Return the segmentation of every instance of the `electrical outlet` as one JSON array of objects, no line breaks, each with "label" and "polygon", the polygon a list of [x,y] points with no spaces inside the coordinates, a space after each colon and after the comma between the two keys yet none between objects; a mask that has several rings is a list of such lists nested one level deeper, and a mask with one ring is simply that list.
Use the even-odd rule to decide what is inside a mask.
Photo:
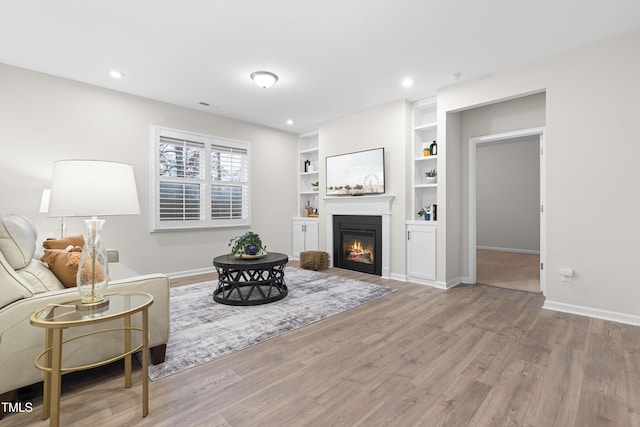
[{"label": "electrical outlet", "polygon": [[566,282],[571,282],[573,281],[574,271],[572,268],[568,267],[563,267],[565,268],[560,268],[560,277],[561,281]]}]

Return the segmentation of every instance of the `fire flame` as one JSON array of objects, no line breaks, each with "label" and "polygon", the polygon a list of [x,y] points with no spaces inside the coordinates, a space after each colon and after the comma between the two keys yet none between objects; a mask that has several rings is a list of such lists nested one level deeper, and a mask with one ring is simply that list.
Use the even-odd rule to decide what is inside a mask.
[{"label": "fire flame", "polygon": [[364,247],[360,241],[354,240],[347,248],[346,252],[347,256],[346,257],[348,261],[359,262],[363,263],[372,264],[374,259],[373,248],[371,247]]}]

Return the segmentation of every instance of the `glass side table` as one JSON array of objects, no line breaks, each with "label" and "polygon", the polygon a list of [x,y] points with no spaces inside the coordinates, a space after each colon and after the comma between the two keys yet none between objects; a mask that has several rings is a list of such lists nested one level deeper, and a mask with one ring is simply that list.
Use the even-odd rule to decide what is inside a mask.
[{"label": "glass side table", "polygon": [[[64,301],[55,305],[49,305],[32,313],[30,317],[31,325],[45,329],[45,350],[36,357],[35,367],[44,372],[43,409],[43,420],[50,417],[50,426],[59,426],[61,382],[62,373],[95,368],[124,358],[125,370],[125,388],[131,388],[132,354],[142,350],[142,417],[148,416],[148,369],[149,355],[148,308],[153,302],[153,295],[141,292],[118,292],[105,294],[109,299],[109,306],[93,311],[76,311],[75,304],[80,298]],[[65,343],[90,336],[119,330],[123,331],[123,353],[113,358],[88,365],[69,367],[62,367],[62,348]],[[63,341],[63,329],[91,325],[116,319],[123,319],[123,326],[118,328],[109,328],[92,331]],[[131,331],[141,332],[141,344],[131,349]],[[137,313],[141,313],[142,320],[140,328],[131,327],[131,317]],[[44,357],[44,364],[40,363]]]}]

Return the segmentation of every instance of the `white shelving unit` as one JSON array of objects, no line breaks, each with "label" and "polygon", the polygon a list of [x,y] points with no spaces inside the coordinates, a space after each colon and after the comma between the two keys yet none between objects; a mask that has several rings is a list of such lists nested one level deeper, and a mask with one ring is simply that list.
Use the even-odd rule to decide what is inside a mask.
[{"label": "white shelving unit", "polygon": [[314,190],[313,182],[319,184],[319,137],[317,129],[299,135],[298,164],[298,189],[297,216],[293,218],[292,225],[292,254],[294,259],[298,259],[300,251],[311,250],[318,250],[318,245],[319,239],[318,232],[318,217],[313,217],[305,216],[305,207],[309,206],[313,209],[318,209],[319,205],[319,194],[318,187]]},{"label": "white shelving unit", "polygon": [[319,183],[319,147],[318,130],[308,132],[304,133],[299,136],[298,186],[298,216],[303,217],[304,207],[310,204],[312,208],[318,209],[319,191],[313,189],[312,183]]},{"label": "white shelving unit", "polygon": [[426,221],[418,216],[418,211],[437,203],[438,183],[427,183],[425,172],[438,169],[438,154],[425,156],[423,152],[424,148],[429,148],[433,142],[437,140],[437,102],[435,97],[414,102],[412,109],[413,120],[412,157],[412,210],[409,218],[406,222],[407,264],[407,278],[409,282],[431,285],[436,284],[437,221],[432,220]]},{"label": "white shelving unit", "polygon": [[437,203],[437,183],[427,183],[425,173],[433,169],[437,170],[438,162],[438,155],[423,156],[423,148],[429,148],[432,143],[437,140],[437,104],[435,98],[429,98],[424,100],[418,101],[413,104],[413,140],[412,144],[413,166],[412,216],[411,219],[416,220],[420,219],[417,213],[421,208]]}]

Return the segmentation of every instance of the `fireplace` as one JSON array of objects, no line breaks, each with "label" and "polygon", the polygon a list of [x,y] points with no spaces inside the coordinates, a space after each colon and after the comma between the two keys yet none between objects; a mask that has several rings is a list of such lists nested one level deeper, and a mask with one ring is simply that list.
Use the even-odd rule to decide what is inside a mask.
[{"label": "fireplace", "polygon": [[382,218],[378,216],[346,215],[333,215],[333,266],[377,275],[382,274]]}]

